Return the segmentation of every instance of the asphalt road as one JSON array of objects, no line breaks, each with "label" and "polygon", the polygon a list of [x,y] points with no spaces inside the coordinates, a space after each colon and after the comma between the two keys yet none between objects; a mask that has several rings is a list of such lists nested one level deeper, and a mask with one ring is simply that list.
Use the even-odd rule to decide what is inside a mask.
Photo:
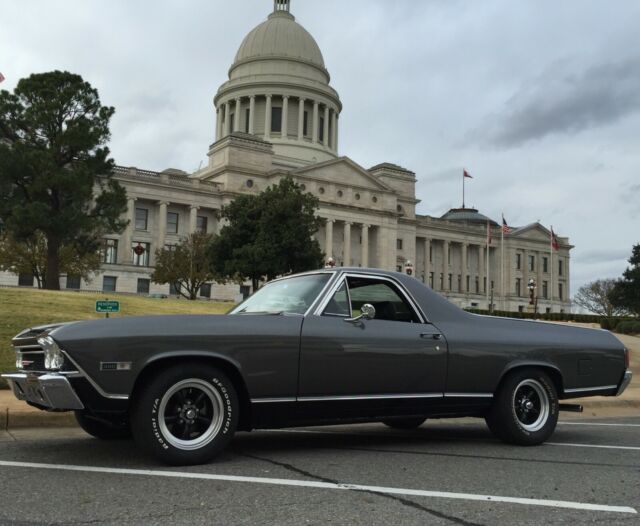
[{"label": "asphalt road", "polygon": [[162,524],[393,525],[640,524],[640,417],[570,421],[560,424],[549,445],[527,448],[504,445],[492,438],[481,421],[429,421],[416,431],[396,431],[379,424],[240,433],[223,456],[209,465],[185,468],[167,468],[143,456],[129,441],[105,442],[90,438],[77,429],[14,430],[0,435],[0,524],[28,525],[51,524]]}]

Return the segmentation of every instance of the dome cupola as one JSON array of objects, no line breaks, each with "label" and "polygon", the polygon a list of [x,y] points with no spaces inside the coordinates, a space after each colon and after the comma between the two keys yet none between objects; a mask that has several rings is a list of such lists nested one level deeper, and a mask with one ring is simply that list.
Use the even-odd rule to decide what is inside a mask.
[{"label": "dome cupola", "polygon": [[248,33],[241,43],[229,72],[229,80],[220,87],[214,99],[217,114],[216,141],[235,131],[253,134],[273,144],[276,164],[295,167],[336,158],[338,150],[338,122],[342,106],[338,94],[330,85],[330,79],[321,50],[312,35],[290,13],[290,0],[274,0],[274,9],[267,19]]}]

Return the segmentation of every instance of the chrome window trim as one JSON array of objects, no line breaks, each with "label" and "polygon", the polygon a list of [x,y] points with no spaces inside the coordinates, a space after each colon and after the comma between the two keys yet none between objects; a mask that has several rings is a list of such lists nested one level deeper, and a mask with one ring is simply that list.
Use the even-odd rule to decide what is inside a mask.
[{"label": "chrome window trim", "polygon": [[609,385],[605,386],[590,387],[580,388],[576,388],[564,389],[564,393],[590,392],[594,391],[609,390],[616,389],[619,387],[616,385]]},{"label": "chrome window trim", "polygon": [[[342,279],[348,279],[349,277],[360,278],[364,278],[389,282],[395,285],[417,315],[421,323],[425,324],[430,323],[428,319],[416,301],[401,283],[392,277],[383,275],[375,274],[368,272],[341,271],[339,274],[338,282]],[[321,317],[324,309],[332,297],[336,290],[335,283],[331,294],[327,294],[318,305],[313,314]],[[351,297],[349,292],[350,309],[351,307]]]},{"label": "chrome window trim", "polygon": [[62,350],[62,352],[67,359],[75,366],[80,374],[80,376],[86,378],[89,382],[100,395],[109,399],[128,400],[130,395],[120,394],[110,394],[105,391],[88,375],[84,369],[79,366],[79,365],[66,351]]}]

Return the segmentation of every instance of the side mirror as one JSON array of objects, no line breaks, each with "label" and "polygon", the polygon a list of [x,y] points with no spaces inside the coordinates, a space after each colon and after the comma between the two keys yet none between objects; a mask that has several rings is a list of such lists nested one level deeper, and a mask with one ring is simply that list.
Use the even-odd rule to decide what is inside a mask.
[{"label": "side mirror", "polygon": [[361,313],[359,316],[352,318],[345,318],[344,321],[353,323],[359,321],[363,319],[370,320],[375,318],[376,311],[374,306],[367,303],[362,305],[360,309]]}]

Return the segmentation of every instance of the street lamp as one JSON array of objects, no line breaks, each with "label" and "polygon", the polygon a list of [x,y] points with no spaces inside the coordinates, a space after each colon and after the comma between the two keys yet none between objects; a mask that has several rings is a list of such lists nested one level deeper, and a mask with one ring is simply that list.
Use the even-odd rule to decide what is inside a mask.
[{"label": "street lamp", "polygon": [[529,290],[530,300],[529,304],[533,306],[534,314],[537,314],[537,297],[536,292],[537,286],[535,280],[532,278],[530,278],[527,287]]},{"label": "street lamp", "polygon": [[410,276],[413,275],[413,270],[414,272],[413,265],[410,260],[407,260],[405,264],[405,273]]}]

